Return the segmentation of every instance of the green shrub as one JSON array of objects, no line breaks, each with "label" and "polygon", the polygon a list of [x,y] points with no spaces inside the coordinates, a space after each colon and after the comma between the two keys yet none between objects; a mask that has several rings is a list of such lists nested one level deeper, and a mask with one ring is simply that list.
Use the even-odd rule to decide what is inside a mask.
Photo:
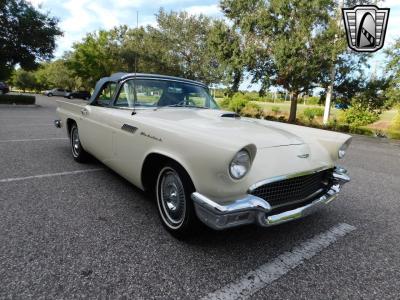
[{"label": "green shrub", "polygon": [[[254,92],[247,92],[243,94],[243,98],[249,101],[262,101],[262,99],[263,98],[259,97],[258,93]],[[241,93],[236,93],[239,94]]]},{"label": "green shrub", "polygon": [[244,95],[240,93],[236,93],[229,102],[229,109],[237,113],[240,113],[241,111],[246,105],[249,101]]},{"label": "green shrub", "polygon": [[279,116],[277,120],[280,122],[287,122],[286,118],[284,117],[286,116]]},{"label": "green shrub", "polygon": [[320,97],[314,96],[310,96],[312,97],[308,97],[305,99],[305,103],[308,105],[315,105],[319,104],[320,100]]},{"label": "green shrub", "polygon": [[358,105],[351,106],[351,107],[345,111],[340,112],[339,118],[343,124],[344,123],[349,124],[353,127],[359,127],[367,125],[375,122],[379,120],[379,113],[372,111],[370,111]]},{"label": "green shrub", "polygon": [[263,115],[263,110],[258,104],[250,102],[249,101],[241,111],[241,115],[242,115],[246,117],[261,118]]},{"label": "green shrub", "polygon": [[274,111],[275,116],[281,112],[280,107],[278,106],[273,106],[271,109],[273,113]]},{"label": "green shrub", "polygon": [[229,109],[229,105],[231,98],[227,97],[224,97],[221,101],[219,98],[217,102],[220,107],[224,109]]},{"label": "green shrub", "polygon": [[371,136],[374,136],[374,131],[369,128],[365,127],[360,127],[350,126],[350,128],[349,132],[355,134]]},{"label": "green shrub", "polygon": [[387,132],[389,137],[393,139],[400,139],[400,108],[397,113],[393,119],[392,118],[391,124]]},{"label": "green shrub", "polygon": [[0,104],[8,104],[27,105],[31,105],[35,104],[36,99],[35,96],[23,95],[0,95]]},{"label": "green shrub", "polygon": [[323,116],[324,112],[325,111],[321,108],[305,108],[303,112],[304,117],[308,119],[309,122],[312,122],[315,117],[319,117]]}]

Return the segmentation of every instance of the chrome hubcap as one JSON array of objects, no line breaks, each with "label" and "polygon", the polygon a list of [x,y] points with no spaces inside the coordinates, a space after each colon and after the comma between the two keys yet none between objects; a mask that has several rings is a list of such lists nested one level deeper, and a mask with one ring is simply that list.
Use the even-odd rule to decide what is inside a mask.
[{"label": "chrome hubcap", "polygon": [[79,155],[80,151],[80,142],[79,137],[78,130],[75,128],[72,133],[71,139],[72,145],[72,150],[74,155],[77,156]]},{"label": "chrome hubcap", "polygon": [[165,217],[166,217],[169,222],[176,225],[182,222],[185,216],[185,210],[186,206],[185,199],[185,195],[183,185],[177,173],[171,169],[167,169],[162,175],[160,185],[160,194],[161,202]]}]

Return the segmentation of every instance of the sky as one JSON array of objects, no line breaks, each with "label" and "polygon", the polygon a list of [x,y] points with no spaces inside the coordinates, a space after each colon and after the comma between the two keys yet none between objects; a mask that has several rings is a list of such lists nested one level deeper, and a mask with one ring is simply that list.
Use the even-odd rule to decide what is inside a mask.
[{"label": "sky", "polygon": [[[109,29],[119,25],[127,25],[132,27],[136,27],[136,12],[139,11],[139,26],[146,25],[155,25],[155,15],[161,7],[168,11],[180,11],[184,10],[192,14],[199,14],[201,13],[214,18],[223,18],[217,0],[124,0],[65,0],[61,1],[49,0],[27,0],[43,11],[48,11],[52,16],[56,16],[60,21],[59,25],[64,35],[57,40],[57,48],[55,53],[55,57],[61,57],[64,52],[70,50],[73,43],[81,40],[87,33],[102,29]],[[372,67],[371,70],[376,69],[378,76],[384,73],[385,59],[383,51],[392,45],[395,39],[400,37],[400,0],[377,1],[379,7],[391,9],[384,48],[375,53],[371,59],[370,63]],[[248,80],[242,84],[241,88],[257,88],[257,86],[249,87]]]}]

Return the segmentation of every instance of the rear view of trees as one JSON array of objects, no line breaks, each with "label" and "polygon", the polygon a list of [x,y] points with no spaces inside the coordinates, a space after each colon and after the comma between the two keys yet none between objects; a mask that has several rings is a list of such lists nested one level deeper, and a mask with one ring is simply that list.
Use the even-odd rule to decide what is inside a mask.
[{"label": "rear view of trees", "polygon": [[[258,83],[260,96],[268,94],[268,89],[272,86],[285,94],[285,98],[291,99],[289,122],[295,122],[298,97],[311,94],[315,87],[324,89],[320,102],[324,102],[328,91],[334,101],[349,104],[356,100],[360,107],[371,111],[380,110],[397,102],[399,98],[399,41],[388,53],[392,60],[388,66],[389,81],[383,78],[370,80],[364,73],[368,66],[368,55],[348,51],[344,30],[338,22],[339,5],[337,0],[310,0],[306,1],[292,0],[221,0],[220,6],[227,20],[219,20],[200,15],[191,15],[185,12],[167,12],[162,9],[156,14],[157,25],[135,28],[121,26],[108,30],[102,30],[87,34],[82,40],[75,43],[70,51],[58,60],[41,64],[38,70],[28,76],[20,70],[15,73],[13,83],[17,86],[27,88],[26,83],[28,77],[36,90],[55,87],[74,89],[91,89],[99,78],[121,71],[129,72],[156,73],[183,77],[202,81],[207,84],[223,84],[226,88],[227,102],[238,91],[245,78],[253,83]],[[52,25],[56,25],[56,21],[46,16],[41,16],[50,23],[43,28],[49,31]],[[356,1],[346,0],[344,6],[353,6]],[[53,26],[53,37],[60,33],[57,28]],[[25,3],[21,0],[9,0],[10,3]],[[44,54],[38,58],[50,58]],[[371,3],[366,0],[362,3]]]},{"label": "rear view of trees", "polygon": [[58,20],[38,11],[29,3],[23,0],[2,0],[0,3],[0,80],[8,78],[15,65],[19,64],[24,70],[31,70],[36,68],[40,60],[46,60],[52,58],[52,54],[55,48],[55,38],[62,34],[57,26]]},{"label": "rear view of trees", "polygon": [[156,16],[157,28],[149,26],[145,28],[135,28],[129,29],[125,26],[118,27],[111,30],[88,34],[82,41],[74,44],[73,49],[67,56],[67,64],[76,76],[83,78],[85,84],[93,86],[98,79],[117,71],[161,73],[168,75],[174,75],[202,81],[208,84],[219,81],[221,76],[219,65],[214,53],[208,50],[208,38],[212,29],[212,22],[210,18],[203,16],[192,16],[185,12],[178,13],[174,12],[167,13],[161,9]]},{"label": "rear view of trees", "polygon": [[252,1],[240,0],[222,0],[221,6],[226,16],[234,21],[234,26],[238,28],[248,42],[248,51],[253,59],[248,65],[249,71],[254,75],[254,81],[261,81],[264,89],[271,85],[282,87],[292,95],[292,103],[290,111],[289,121],[294,123],[296,116],[297,99],[299,94],[308,92],[317,85],[324,71],[329,69],[333,63],[331,58],[336,50],[332,43],[335,38],[336,30],[330,16],[335,9],[334,0],[312,0],[308,1],[280,0],[263,1],[259,0]]}]

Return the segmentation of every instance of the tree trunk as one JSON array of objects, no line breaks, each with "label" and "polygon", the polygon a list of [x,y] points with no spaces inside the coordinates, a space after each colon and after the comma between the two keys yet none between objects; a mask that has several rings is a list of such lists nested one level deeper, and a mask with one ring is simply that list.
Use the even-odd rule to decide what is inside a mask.
[{"label": "tree trunk", "polygon": [[335,76],[335,65],[332,65],[331,69],[330,78],[330,83],[327,89],[325,104],[324,114],[323,119],[323,124],[328,124],[329,120],[330,111],[332,94],[333,94],[333,87]]},{"label": "tree trunk", "polygon": [[295,123],[296,119],[297,105],[298,96],[298,92],[294,92],[291,101],[290,109],[290,113],[288,121],[290,123]]},{"label": "tree trunk", "polygon": [[240,71],[235,71],[233,78],[233,82],[230,91],[231,89],[232,94],[238,92],[239,88],[242,78],[242,72]]}]

